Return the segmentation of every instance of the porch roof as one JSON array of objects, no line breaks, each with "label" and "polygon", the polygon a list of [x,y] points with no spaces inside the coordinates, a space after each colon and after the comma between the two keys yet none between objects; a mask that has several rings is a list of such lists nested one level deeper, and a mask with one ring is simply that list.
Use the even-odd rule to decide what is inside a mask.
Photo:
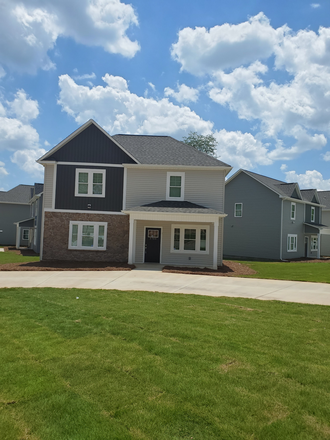
[{"label": "porch roof", "polygon": [[164,200],[140,206],[133,207],[125,210],[125,212],[138,212],[173,213],[196,214],[224,215],[224,213],[220,211],[190,202],[186,201],[170,201]]},{"label": "porch roof", "polygon": [[327,226],[322,224],[315,223],[309,222],[304,222],[305,228],[305,233],[308,233],[308,227],[311,227],[319,230],[325,228],[327,228]]},{"label": "porch roof", "polygon": [[30,218],[30,219],[23,220],[15,223],[16,224],[20,227],[34,227],[34,218]]}]

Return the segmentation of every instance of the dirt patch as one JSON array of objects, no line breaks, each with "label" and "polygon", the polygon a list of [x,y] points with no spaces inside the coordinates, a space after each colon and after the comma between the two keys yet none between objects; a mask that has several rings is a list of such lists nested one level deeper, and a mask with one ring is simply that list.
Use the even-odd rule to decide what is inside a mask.
[{"label": "dirt patch", "polygon": [[164,272],[173,273],[189,274],[202,275],[225,276],[250,275],[256,274],[257,272],[246,265],[238,262],[232,261],[227,261],[221,266],[219,266],[217,270],[207,268],[187,267],[165,266],[162,271]]},{"label": "dirt patch", "polygon": [[294,263],[298,262],[301,263],[301,262],[308,263],[330,263],[330,257],[323,257],[319,259],[302,258],[292,259],[285,262]]}]

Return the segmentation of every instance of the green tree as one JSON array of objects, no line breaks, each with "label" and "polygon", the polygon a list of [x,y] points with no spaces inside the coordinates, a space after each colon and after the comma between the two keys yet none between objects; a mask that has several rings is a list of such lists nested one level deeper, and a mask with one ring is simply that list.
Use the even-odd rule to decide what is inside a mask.
[{"label": "green tree", "polygon": [[183,138],[183,142],[195,148],[199,151],[203,152],[211,156],[216,157],[217,157],[217,142],[213,134],[205,135],[198,134],[197,132],[189,132],[188,136],[184,137]]}]

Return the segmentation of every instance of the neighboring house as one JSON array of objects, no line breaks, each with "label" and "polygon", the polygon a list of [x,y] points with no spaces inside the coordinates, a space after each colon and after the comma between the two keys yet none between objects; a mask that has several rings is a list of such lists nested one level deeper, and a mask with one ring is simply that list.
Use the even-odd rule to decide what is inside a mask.
[{"label": "neighboring house", "polygon": [[284,260],[305,257],[320,258],[320,232],[323,227],[322,222],[322,210],[316,189],[306,190],[300,190],[298,183],[287,183],[244,170],[240,170],[226,181],[226,194],[225,211],[228,215],[225,220],[224,237],[224,255],[230,257],[244,257],[261,259]]},{"label": "neighboring house", "polygon": [[16,248],[18,248],[24,245],[38,253],[40,252],[41,231],[42,225],[42,218],[43,196],[43,184],[39,183],[35,183],[31,189],[29,202],[30,206],[29,218],[16,222]]},{"label": "neighboring house", "polygon": [[[0,244],[14,246],[16,242],[16,229],[15,222],[28,218],[30,214],[30,208],[29,201],[31,197],[31,190],[34,186],[21,184],[6,192],[4,191],[0,191]],[[26,246],[28,242],[26,235],[23,235],[23,230],[21,240],[22,246]]]},{"label": "neighboring house", "polygon": [[111,136],[92,120],[90,120],[37,161],[45,167],[42,259],[125,262],[133,263],[156,262],[168,264],[216,267],[222,264],[223,246],[224,197],[225,177],[232,167],[168,136],[120,135]]},{"label": "neighboring house", "polygon": [[322,222],[329,227],[322,229],[321,236],[321,256],[330,256],[330,191],[318,191],[320,202],[323,206],[322,211]]}]

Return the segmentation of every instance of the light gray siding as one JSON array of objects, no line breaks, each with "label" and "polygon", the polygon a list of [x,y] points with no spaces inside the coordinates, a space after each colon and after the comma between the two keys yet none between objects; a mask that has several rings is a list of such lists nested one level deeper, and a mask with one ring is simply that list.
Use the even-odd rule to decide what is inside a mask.
[{"label": "light gray siding", "polygon": [[202,225],[208,225],[210,229],[209,246],[209,254],[184,253],[184,254],[170,252],[171,238],[171,226],[173,223],[176,225],[182,224],[186,225],[188,223],[177,222],[168,222],[148,220],[138,220],[136,227],[136,234],[135,253],[134,257],[136,263],[144,263],[145,235],[145,228],[148,227],[162,228],[161,241],[161,256],[160,260],[161,264],[176,265],[203,267],[207,266],[212,268],[213,262],[213,242],[214,238],[213,231],[213,223],[199,223]]},{"label": "light gray siding", "polygon": [[[251,177],[242,172],[235,178],[226,185],[225,204],[225,212],[227,216],[224,221],[224,257],[243,257],[280,260],[281,216],[281,200],[278,195],[261,184]],[[235,203],[243,203],[243,212],[242,217],[234,217]]]},{"label": "light gray siding", "polygon": [[[304,220],[304,215],[305,205],[301,203],[296,203],[296,219],[291,221],[291,201],[283,200],[283,224],[282,247],[282,259],[290,259],[304,257],[305,253],[304,242],[305,231]],[[297,235],[297,252],[288,252],[288,234]]]},{"label": "light gray siding", "polygon": [[326,228],[321,230],[321,235],[320,239],[321,243],[321,247],[320,252],[321,256],[330,256],[330,211],[323,211],[322,214],[322,223],[327,226],[329,226]]},{"label": "light gray siding", "polygon": [[[0,245],[16,245],[16,225],[13,223],[30,218],[30,206],[21,204],[0,203],[0,232]],[[22,241],[22,245],[27,244],[27,241],[26,243]]]},{"label": "light gray siding", "polygon": [[54,179],[55,165],[51,164],[47,165],[45,165],[44,176],[44,208],[49,208],[47,209],[53,208],[53,206],[54,200],[53,202],[54,194],[53,195],[54,187]]},{"label": "light gray siding", "polygon": [[[202,170],[192,170],[176,169],[175,172],[185,172],[185,185],[184,200],[224,212],[224,171]],[[163,169],[139,169],[127,168],[127,175],[126,209],[166,199],[167,171],[174,171]]]}]

